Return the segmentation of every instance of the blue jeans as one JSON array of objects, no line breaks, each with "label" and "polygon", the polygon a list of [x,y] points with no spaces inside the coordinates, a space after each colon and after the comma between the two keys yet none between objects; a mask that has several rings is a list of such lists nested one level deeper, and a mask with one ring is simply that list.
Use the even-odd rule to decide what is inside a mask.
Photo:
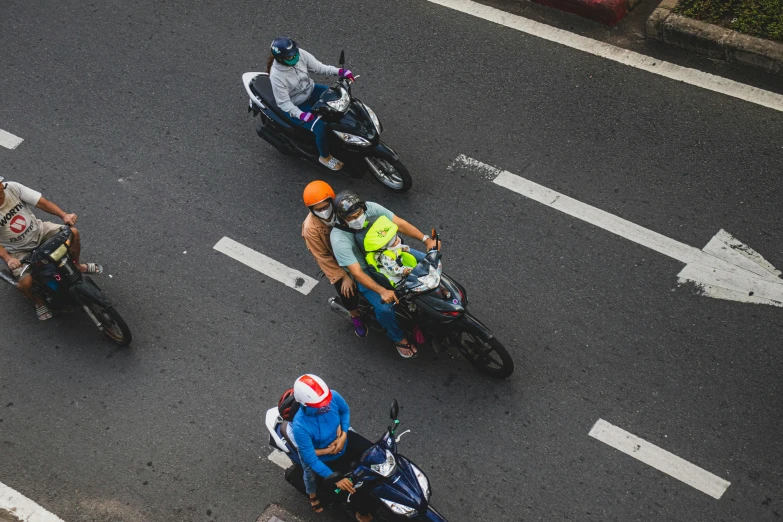
[{"label": "blue jeans", "polygon": [[302,465],[304,472],[303,476],[304,480],[305,488],[308,495],[316,493],[317,489],[316,475],[314,471],[308,466],[300,456],[300,461]]},{"label": "blue jeans", "polygon": [[[326,135],[326,123],[321,119],[316,118],[316,120],[309,122],[305,122],[298,118],[294,118],[289,115],[289,119],[293,124],[311,131],[315,134],[317,148],[321,157],[329,157],[330,155]],[[304,112],[309,112],[314,104],[319,100],[321,96],[329,87],[321,84],[315,84],[312,93],[306,102],[297,107]]]},{"label": "blue jeans", "polygon": [[[393,342],[397,343],[405,338],[405,333],[399,325],[393,307],[395,303],[383,303],[380,295],[376,292],[369,289],[357,281],[357,285],[359,289],[375,310],[376,317],[378,321],[385,330],[387,335]],[[410,248],[410,254],[414,256],[417,261],[421,261],[426,255],[421,252]]]}]

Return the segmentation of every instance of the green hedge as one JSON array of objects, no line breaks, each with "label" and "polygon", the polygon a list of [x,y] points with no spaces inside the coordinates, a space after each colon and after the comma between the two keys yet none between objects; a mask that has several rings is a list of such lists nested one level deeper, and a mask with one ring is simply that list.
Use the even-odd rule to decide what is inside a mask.
[{"label": "green hedge", "polygon": [[783,41],[783,0],[681,0],[675,11],[684,16],[715,24],[750,35],[774,40]]}]

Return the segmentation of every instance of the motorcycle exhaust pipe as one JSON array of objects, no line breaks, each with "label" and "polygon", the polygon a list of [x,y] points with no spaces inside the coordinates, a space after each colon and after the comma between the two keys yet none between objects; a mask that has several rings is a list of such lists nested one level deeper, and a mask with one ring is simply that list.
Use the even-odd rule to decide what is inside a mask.
[{"label": "motorcycle exhaust pipe", "polygon": [[349,311],[340,303],[338,301],[336,297],[331,297],[328,301],[331,310],[340,316],[345,318],[347,320],[351,321],[351,315]]}]

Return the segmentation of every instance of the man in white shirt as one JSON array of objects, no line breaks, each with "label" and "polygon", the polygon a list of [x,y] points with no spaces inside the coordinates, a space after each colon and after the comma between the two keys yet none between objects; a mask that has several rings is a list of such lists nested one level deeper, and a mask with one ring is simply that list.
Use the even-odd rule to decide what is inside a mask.
[{"label": "man in white shirt", "polygon": [[93,263],[80,265],[80,234],[74,226],[78,219],[76,214],[65,212],[56,205],[43,197],[40,193],[16,182],[4,182],[0,176],[0,257],[8,266],[14,276],[18,280],[17,287],[26,297],[34,302],[38,318],[42,320],[50,319],[52,315],[45,302],[31,291],[33,280],[29,274],[20,279],[23,268],[21,261],[32,251],[59,231],[62,226],[51,222],[43,222],[33,214],[31,207],[35,207],[60,218],[64,224],[69,225],[74,235],[69,250],[73,261],[82,273],[102,273],[102,267]]}]

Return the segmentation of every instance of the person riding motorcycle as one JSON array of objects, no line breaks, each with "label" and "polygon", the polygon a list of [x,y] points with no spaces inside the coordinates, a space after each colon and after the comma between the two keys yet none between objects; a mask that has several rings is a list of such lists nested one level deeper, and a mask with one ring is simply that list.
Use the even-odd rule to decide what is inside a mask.
[{"label": "person riding motorcycle", "polygon": [[17,287],[25,297],[33,301],[38,319],[45,320],[52,318],[52,313],[42,298],[32,292],[33,279],[31,274],[22,275],[24,267],[21,261],[39,246],[58,232],[62,226],[55,223],[42,221],[35,216],[30,207],[35,207],[60,218],[64,224],[70,226],[74,237],[69,248],[73,262],[81,273],[99,274],[103,272],[102,266],[94,263],[83,264],[79,262],[81,248],[79,231],[74,227],[78,219],[77,214],[64,212],[59,206],[43,197],[41,193],[16,182],[3,182],[4,178],[0,176],[0,259],[3,259],[17,281]]},{"label": "person riding motorcycle", "polygon": [[[336,390],[330,390],[324,380],[314,374],[305,374],[296,379],[293,389],[295,399],[300,405],[292,424],[292,431],[305,472],[309,469],[317,475],[325,479],[332,477],[335,472],[345,473],[352,470],[351,463],[360,460],[363,453],[372,446],[371,442],[350,430],[350,408],[342,396]],[[355,510],[356,519],[361,522],[368,522],[372,520],[372,514],[376,509],[372,499],[361,490],[356,490],[349,479],[343,478],[334,483],[336,487],[351,494],[349,503]],[[307,492],[311,500],[311,506],[318,512],[319,502],[314,502],[316,491],[312,489],[313,484],[308,484],[305,476]],[[331,448],[331,452],[319,456],[316,449]],[[324,488],[324,495],[334,494],[330,488]]]},{"label": "person riding motorcycle", "polygon": [[361,316],[358,305],[358,295],[356,291],[356,284],[349,274],[343,268],[339,266],[334,256],[329,238],[331,230],[337,223],[337,218],[332,204],[335,194],[331,186],[319,179],[310,183],[305,187],[303,195],[304,204],[310,212],[302,225],[302,236],[308,249],[325,275],[335,287],[344,307],[350,312],[356,335],[363,338],[367,335],[368,330]]},{"label": "person riding motorcycle", "polygon": [[[408,339],[404,331],[400,328],[392,305],[398,302],[395,292],[380,285],[366,272],[368,266],[358,247],[355,235],[383,215],[397,226],[399,233],[423,242],[427,250],[435,248],[437,243],[430,237],[408,222],[377,203],[365,202],[354,191],[346,190],[337,194],[334,200],[335,211],[339,222],[332,230],[330,236],[332,250],[339,265],[345,268],[355,279],[359,289],[374,308],[378,322],[383,326],[388,336],[395,344],[399,355],[405,358],[411,358],[417,354],[416,348]],[[425,256],[422,252],[411,249],[409,253],[419,260]]]},{"label": "person riding motorcycle", "polygon": [[295,41],[287,37],[279,37],[274,39],[271,45],[271,54],[267,63],[267,70],[276,102],[279,108],[286,113],[293,124],[311,131],[315,134],[320,163],[330,169],[336,171],[342,169],[343,163],[330,154],[326,134],[326,124],[320,117],[316,118],[311,109],[328,87],[321,84],[315,84],[308,73],[336,76],[355,81],[353,73],[349,70],[322,64],[312,54],[300,48]]}]

